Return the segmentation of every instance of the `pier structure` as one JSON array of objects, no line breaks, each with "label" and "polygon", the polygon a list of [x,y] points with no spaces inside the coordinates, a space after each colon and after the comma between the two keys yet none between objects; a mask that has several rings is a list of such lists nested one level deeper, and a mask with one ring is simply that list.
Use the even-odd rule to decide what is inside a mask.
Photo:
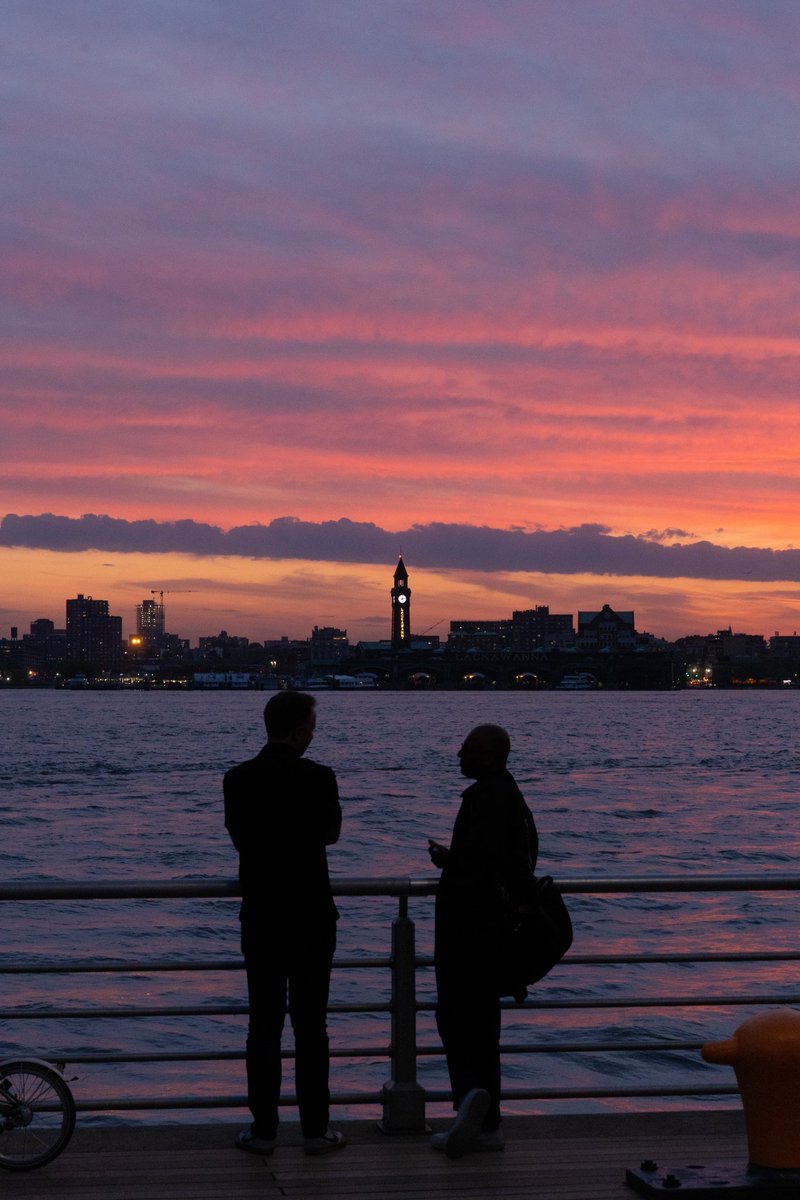
[{"label": "pier structure", "polygon": [[503,1153],[473,1154],[453,1162],[430,1148],[427,1134],[387,1139],[371,1121],[336,1122],[349,1139],[343,1152],[317,1159],[303,1155],[299,1129],[283,1132],[273,1156],[262,1158],[239,1152],[232,1145],[237,1125],[157,1126],[78,1129],[69,1147],[53,1164],[29,1175],[2,1178],[3,1195],[16,1200],[199,1200],[403,1200],[635,1200],[635,1194],[625,1182],[627,1168],[652,1159],[669,1175],[669,1164],[688,1161],[724,1166],[741,1156],[744,1139],[743,1123],[738,1113],[685,1112],[681,1113],[512,1117],[506,1121],[507,1144]]}]

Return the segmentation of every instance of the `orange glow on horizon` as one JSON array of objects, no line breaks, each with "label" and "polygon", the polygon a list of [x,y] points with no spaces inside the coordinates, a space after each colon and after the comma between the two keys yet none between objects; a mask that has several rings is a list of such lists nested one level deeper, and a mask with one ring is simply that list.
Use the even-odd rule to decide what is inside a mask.
[{"label": "orange glow on horizon", "polygon": [[[66,600],[79,592],[109,601],[112,613],[123,616],[123,636],[135,629],[135,609],[153,588],[164,588],[167,630],[193,640],[223,630],[255,640],[308,637],[314,624],[346,628],[350,642],[391,638],[391,590],[393,565],[312,563],[299,560],[259,560],[165,554],[67,553],[0,549],[0,568],[8,580],[0,623],[0,636],[7,636],[11,624],[26,632],[32,620],[47,617],[63,628]],[[506,619],[515,610],[546,604],[554,614],[600,609],[605,602],[618,610],[634,610],[637,629],[666,639],[733,626],[734,631],[755,633],[794,632],[800,625],[800,585],[649,579],[583,575],[550,575],[423,570],[407,563],[414,601],[412,634],[436,633],[445,641],[451,619]]]}]

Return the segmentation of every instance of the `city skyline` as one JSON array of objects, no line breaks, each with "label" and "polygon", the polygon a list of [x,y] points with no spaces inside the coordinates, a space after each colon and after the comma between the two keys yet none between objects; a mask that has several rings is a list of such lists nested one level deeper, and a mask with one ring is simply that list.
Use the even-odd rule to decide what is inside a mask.
[{"label": "city skyline", "polygon": [[0,628],[25,627],[78,591],[107,598],[112,612],[130,612],[154,589],[170,596],[170,624],[192,639],[224,627],[253,639],[304,636],[314,623],[347,627],[352,641],[386,637],[387,567],[402,552],[414,576],[414,632],[542,604],[557,612],[633,608],[640,629],[668,639],[723,628],[791,633],[800,623],[798,339],[796,65],[800,12],[791,0],[679,0],[665,7],[615,0],[594,3],[358,0],[172,5],[150,0],[127,6],[11,0],[5,5],[5,157],[2,388],[4,470],[0,490]]},{"label": "city skyline", "polygon": [[[594,615],[606,606],[626,620],[633,618],[633,627],[638,635],[649,634],[658,641],[674,642],[682,637],[708,637],[727,632],[740,635],[763,637],[767,643],[772,633],[786,637],[797,637],[797,630],[770,630],[745,627],[734,627],[731,623],[714,629],[688,629],[670,639],[656,630],[644,630],[631,607],[610,605],[604,599],[590,608],[567,608],[563,614],[534,602],[519,605],[507,612],[484,613],[479,619],[450,614],[437,623],[437,627],[424,630],[415,628],[412,622],[407,638],[409,648],[412,639],[435,633],[445,644],[451,631],[451,624],[474,621],[488,626],[510,620],[513,611],[524,613],[548,608],[551,617],[567,616],[572,620],[573,628],[577,634],[580,614]],[[164,592],[152,590],[150,596],[140,598],[135,609],[150,605],[159,609],[158,624],[161,634],[188,641],[210,640],[223,633],[233,638],[245,637],[252,643],[276,642],[282,638],[299,641],[308,640],[313,630],[331,628],[347,635],[348,644],[355,645],[359,642],[383,641],[388,646],[396,643],[394,588],[387,587],[386,611],[383,620],[384,629],[377,638],[350,636],[346,620],[342,623],[314,621],[313,627],[297,633],[282,631],[270,636],[253,637],[236,628],[205,629],[193,637],[187,637],[185,630],[171,624]],[[91,592],[65,597],[61,603],[66,616],[62,627],[52,614],[44,613],[27,617],[23,625],[0,627],[0,642],[15,628],[20,639],[36,624],[44,621],[52,623],[56,630],[68,625],[70,605],[103,606],[112,618],[120,620],[122,641],[127,646],[131,637],[138,632],[138,614],[116,613],[105,597],[94,596]],[[404,568],[405,590],[411,595],[409,584],[415,574]],[[148,615],[143,620],[152,623],[152,617]],[[384,565],[384,576],[390,577]],[[414,583],[414,595],[416,604],[416,583]]]}]

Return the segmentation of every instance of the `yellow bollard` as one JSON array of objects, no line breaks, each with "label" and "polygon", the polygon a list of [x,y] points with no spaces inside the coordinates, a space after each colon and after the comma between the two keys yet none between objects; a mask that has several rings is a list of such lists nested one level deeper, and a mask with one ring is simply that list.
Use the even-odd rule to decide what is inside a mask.
[{"label": "yellow bollard", "polygon": [[754,1166],[780,1170],[800,1170],[800,1012],[790,1009],[780,1009],[762,1013],[745,1021],[730,1039],[702,1046],[702,1056],[708,1062],[733,1066],[742,1098],[747,1132],[750,1163]]}]

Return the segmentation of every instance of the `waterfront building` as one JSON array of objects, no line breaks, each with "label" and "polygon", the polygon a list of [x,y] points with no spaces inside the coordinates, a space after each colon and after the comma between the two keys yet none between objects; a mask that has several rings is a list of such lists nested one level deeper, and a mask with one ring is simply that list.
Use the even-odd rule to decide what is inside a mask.
[{"label": "waterfront building", "polygon": [[264,650],[266,666],[273,675],[298,677],[304,673],[310,665],[311,647],[309,639],[302,640],[292,639],[285,636],[278,639],[264,641]]},{"label": "waterfront building", "polygon": [[578,616],[577,647],[581,650],[591,651],[610,650],[634,650],[637,643],[633,611],[614,611],[609,604],[604,604],[601,611],[579,611]]},{"label": "waterfront building", "polygon": [[776,632],[769,640],[769,650],[771,654],[790,659],[800,659],[800,636],[795,633],[791,635],[782,635]]},{"label": "waterfront building", "polygon": [[316,666],[339,663],[348,658],[350,651],[350,647],[347,636],[347,631],[332,627],[322,627],[314,626],[310,637],[311,653],[311,664]]},{"label": "waterfront building", "polygon": [[512,616],[512,641],[514,650],[526,656],[537,651],[565,648],[574,644],[575,636],[572,614],[550,614],[549,606],[539,605],[532,609],[513,611]]},{"label": "waterfront building", "polygon": [[792,666],[792,656],[784,651],[779,642],[771,646],[772,654],[769,653],[766,641],[762,635],[736,634],[730,628],[703,636],[693,635],[680,638],[674,643],[675,652],[684,660],[686,677],[692,687],[702,683],[706,685],[724,686],[773,682]]},{"label": "waterfront building", "polygon": [[738,660],[755,659],[763,657],[767,651],[767,643],[762,635],[739,633],[734,634],[729,626],[728,630],[720,630],[710,640],[717,658],[721,659]]},{"label": "waterfront building", "polygon": [[451,620],[447,646],[448,650],[457,657],[463,657],[469,655],[473,657],[492,657],[509,652],[512,648],[514,628],[512,619],[502,619],[500,620]]},{"label": "waterfront building", "polygon": [[410,649],[416,652],[439,652],[441,643],[438,635],[423,633],[412,635]]},{"label": "waterfront building", "polygon": [[[706,665],[713,665],[718,663],[744,661],[763,658],[767,653],[767,643],[762,635],[738,633],[734,634],[730,627],[726,630],[718,630],[715,634],[682,636],[675,643],[675,648],[686,657]],[[788,638],[780,639],[777,634],[770,642],[770,648],[780,656],[785,654],[793,640]],[[794,638],[795,642],[800,644],[800,639]]]},{"label": "waterfront building", "polygon": [[215,657],[221,659],[225,659],[241,657],[247,650],[250,641],[247,637],[229,635],[226,630],[221,630],[218,635],[202,637],[198,638],[198,650],[201,658]]},{"label": "waterfront building", "polygon": [[708,635],[691,634],[682,636],[676,639],[673,644],[675,652],[688,663],[704,664]]},{"label": "waterfront building", "polygon": [[45,675],[63,662],[66,655],[66,630],[56,630],[53,621],[45,618],[40,618],[31,622],[29,633],[21,638],[22,664],[30,676]]},{"label": "waterfront building", "polygon": [[116,674],[122,669],[122,617],[109,615],[109,605],[107,600],[97,600],[79,593],[76,598],[66,600],[66,654],[70,661],[83,664],[98,671]]}]

